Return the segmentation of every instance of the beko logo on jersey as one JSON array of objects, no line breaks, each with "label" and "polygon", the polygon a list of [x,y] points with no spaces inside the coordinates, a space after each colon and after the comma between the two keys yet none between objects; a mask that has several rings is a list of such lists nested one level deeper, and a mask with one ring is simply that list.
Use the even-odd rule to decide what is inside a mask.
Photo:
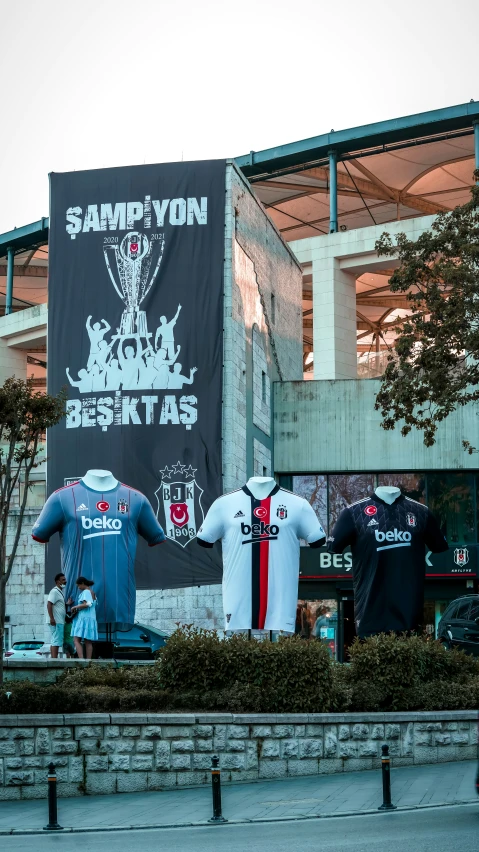
[{"label": "beko logo on jersey", "polygon": [[83,536],[84,540],[92,537],[116,534],[119,535],[122,527],[122,521],[119,519],[111,519],[105,516],[98,518],[92,519],[89,517],[81,516],[83,530],[89,530],[93,528],[101,531],[88,534]]},{"label": "beko logo on jersey", "polygon": [[260,541],[276,540],[279,532],[279,527],[274,524],[267,524],[262,521],[259,523],[254,523],[250,525],[241,522],[241,531],[243,535],[250,535],[251,533],[252,538],[248,540],[243,541],[242,544],[253,543]]},{"label": "beko logo on jersey", "polygon": [[389,542],[393,542],[395,543],[376,548],[378,551],[386,549],[390,549],[398,547],[410,546],[411,540],[411,533],[408,531],[401,531],[396,528],[392,531],[382,532],[383,531],[374,530],[377,543]]}]

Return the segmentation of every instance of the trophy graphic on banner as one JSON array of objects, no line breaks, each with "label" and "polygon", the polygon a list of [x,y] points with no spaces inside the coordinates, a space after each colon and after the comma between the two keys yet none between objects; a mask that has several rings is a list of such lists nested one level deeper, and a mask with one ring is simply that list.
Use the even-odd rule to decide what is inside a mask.
[{"label": "trophy graphic on banner", "polygon": [[[125,304],[125,309],[122,314],[119,332],[122,337],[138,334],[143,337],[149,338],[146,315],[145,311],[140,310],[140,305],[150,290],[157,276],[162,258],[164,246],[164,236],[160,234],[158,240],[150,241],[145,234],[132,231],[124,237],[119,245],[108,245],[104,247],[104,255],[107,268],[113,284],[118,294]],[[159,252],[157,261],[151,276],[150,271],[153,258],[153,246],[158,246]],[[114,263],[109,262],[112,254],[114,255]]]}]

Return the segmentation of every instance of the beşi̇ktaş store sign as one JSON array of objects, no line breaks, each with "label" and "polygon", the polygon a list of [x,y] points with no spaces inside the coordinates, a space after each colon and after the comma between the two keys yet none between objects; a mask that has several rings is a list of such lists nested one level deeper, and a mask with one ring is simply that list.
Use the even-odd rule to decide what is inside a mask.
[{"label": "be\u015fi\u0307kta\u015f store sign", "polygon": [[[435,578],[464,578],[477,576],[477,546],[452,544],[446,552],[434,555],[430,550],[425,550],[425,557],[426,577]],[[351,577],[354,572],[354,563],[352,554],[348,548],[341,554],[333,554],[328,552],[326,546],[312,551],[302,547],[300,579],[334,579]]]}]

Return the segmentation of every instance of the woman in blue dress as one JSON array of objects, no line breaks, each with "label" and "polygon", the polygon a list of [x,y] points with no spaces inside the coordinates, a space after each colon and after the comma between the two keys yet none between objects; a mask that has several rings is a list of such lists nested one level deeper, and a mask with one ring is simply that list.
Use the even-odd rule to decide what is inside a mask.
[{"label": "woman in blue dress", "polygon": [[92,659],[93,642],[98,640],[98,634],[96,614],[96,606],[97,602],[95,594],[91,590],[94,582],[83,577],[79,577],[76,582],[80,594],[77,605],[71,608],[71,612],[75,616],[71,633],[79,659],[85,658],[83,654],[82,639],[85,643],[85,655],[86,659]]}]

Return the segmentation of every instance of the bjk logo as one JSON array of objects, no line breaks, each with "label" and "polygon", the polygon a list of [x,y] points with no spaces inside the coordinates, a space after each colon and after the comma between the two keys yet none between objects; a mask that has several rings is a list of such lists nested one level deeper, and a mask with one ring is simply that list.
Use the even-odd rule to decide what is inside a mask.
[{"label": "bjk logo", "polygon": [[158,501],[158,519],[164,529],[168,539],[184,548],[194,539],[204,519],[204,514],[201,499],[203,491],[195,480],[196,470],[189,463],[188,468],[179,461],[170,467],[166,465],[160,472],[162,477],[160,485],[155,493]]},{"label": "bjk logo", "polygon": [[255,508],[253,512],[256,518],[263,519],[267,516],[267,509],[264,507],[260,506],[256,508]]},{"label": "bjk logo", "polygon": [[469,553],[467,548],[456,548],[454,552],[454,563],[459,566],[466,565],[469,561]]},{"label": "bjk logo", "polygon": [[415,515],[411,513],[407,513],[406,516],[406,520],[408,525],[412,527],[416,527],[416,519]]},{"label": "bjk logo", "polygon": [[373,516],[378,513],[377,512],[377,508],[373,505],[369,505],[364,509],[364,513],[368,516]]},{"label": "bjk logo", "polygon": [[97,502],[96,507],[99,511],[104,512],[108,511],[110,507],[109,503],[105,501],[101,501]]}]

